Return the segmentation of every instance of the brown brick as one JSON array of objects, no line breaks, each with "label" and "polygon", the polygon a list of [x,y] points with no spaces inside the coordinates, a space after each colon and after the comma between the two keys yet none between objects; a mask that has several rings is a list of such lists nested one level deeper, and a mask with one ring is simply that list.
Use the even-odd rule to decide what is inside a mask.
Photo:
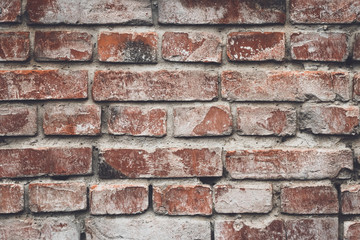
[{"label": "brown brick", "polygon": [[232,132],[232,121],[230,107],[225,105],[220,105],[206,106],[202,106],[184,107],[178,107],[174,108],[174,137],[184,137],[207,136],[213,136],[230,135]]},{"label": "brown brick", "polygon": [[33,106],[5,106],[0,108],[0,136],[32,136],[36,135],[37,131],[37,107]]},{"label": "brown brick", "polygon": [[356,221],[345,221],[344,224],[344,240],[358,240],[360,235],[360,222]]},{"label": "brown brick", "polygon": [[342,106],[332,105],[328,106],[318,105],[307,105],[302,108],[300,115],[300,129],[308,129],[315,134],[355,134],[357,128],[359,124],[359,107],[355,106]]},{"label": "brown brick", "polygon": [[236,120],[237,124],[237,128],[236,129],[239,135],[262,135],[264,136],[269,135],[284,136],[291,135],[295,135],[297,122],[296,117],[296,109],[292,107],[286,107],[270,106],[241,106],[237,107],[237,116]]},{"label": "brown brick", "polygon": [[80,104],[76,105],[67,105],[59,104],[57,105],[51,105],[45,106],[44,111],[43,127],[45,135],[96,135],[100,134],[101,130],[101,108],[96,105],[84,105]]},{"label": "brown brick", "polygon": [[276,219],[266,223],[261,222],[257,222],[253,224],[240,220],[215,220],[215,240],[254,240],[267,239],[286,240],[286,235],[285,230],[284,221],[280,219]]},{"label": "brown brick", "polygon": [[221,63],[222,54],[221,41],[219,36],[211,33],[203,32],[165,32],[163,36],[162,43],[162,56],[165,60],[177,62],[190,62]]},{"label": "brown brick", "polygon": [[147,0],[120,0],[116,1],[110,0],[73,0],[70,5],[68,1],[56,0],[32,0],[27,2],[26,8],[30,23],[37,24],[58,24],[62,23],[69,24],[120,24],[143,25],[152,25],[151,1]]},{"label": "brown brick", "polygon": [[329,101],[340,100],[347,101],[350,97],[350,79],[348,73],[342,72],[333,72],[311,71],[300,72],[294,71],[259,71],[247,72],[225,71],[222,74],[222,97],[231,101],[291,101],[302,102],[308,99],[314,99],[318,101]]},{"label": "brown brick", "polygon": [[357,185],[353,184],[354,185],[341,185],[341,212],[344,214],[360,214],[360,185],[356,184]]},{"label": "brown brick", "polygon": [[109,109],[109,117],[108,121],[109,131],[110,134],[119,135],[148,136],[162,137],[166,135],[167,113],[164,108],[145,107],[127,106],[111,106]]},{"label": "brown brick", "polygon": [[50,31],[46,32],[36,31],[35,34],[35,46],[34,53],[36,61],[87,61],[91,60],[92,56],[92,44],[91,35],[85,32],[56,31]]},{"label": "brown brick", "polygon": [[334,214],[339,212],[339,205],[337,197],[337,193],[336,189],[332,186],[328,185],[310,186],[301,185],[299,186],[289,186],[281,188],[281,208],[282,212],[292,214]]},{"label": "brown brick", "polygon": [[359,12],[360,14],[360,2],[352,0],[290,0],[290,20],[294,23],[304,23],[313,24],[322,23],[326,24],[331,23],[347,23],[358,22],[360,19]]},{"label": "brown brick", "polygon": [[144,185],[121,185],[110,184],[106,185],[93,185],[90,189],[90,210],[91,214],[96,215],[102,215],[106,214],[110,215],[119,214],[135,214],[143,212],[148,208],[148,187]]},{"label": "brown brick", "polygon": [[170,178],[193,177],[201,177],[222,176],[221,148],[207,149],[208,148],[200,149],[163,148],[159,148],[152,151],[149,151],[141,149],[103,149],[100,154],[99,175],[102,178]]},{"label": "brown brick", "polygon": [[15,213],[17,213],[23,211],[24,207],[24,189],[23,185],[17,184],[9,184],[3,183],[1,184],[0,185],[0,214]]},{"label": "brown brick", "polygon": [[0,8],[1,12],[0,17],[0,23],[7,23],[14,22],[18,22],[20,21],[21,9],[21,0],[1,0],[0,3]]},{"label": "brown brick", "polygon": [[355,73],[353,80],[353,96],[354,100],[359,101],[360,101],[360,73]]},{"label": "brown brick", "polygon": [[147,72],[113,71],[96,71],[94,81],[92,92],[95,101],[192,101],[196,100],[205,101],[209,101],[215,99],[218,95],[218,78],[216,74],[204,72],[205,71],[171,71],[161,70],[163,71]]},{"label": "brown brick", "polygon": [[154,186],[153,191],[153,208],[156,213],[170,215],[212,215],[212,192],[210,186],[204,185],[168,185],[166,186]]},{"label": "brown brick", "polygon": [[109,62],[139,63],[157,63],[157,49],[158,37],[155,32],[141,33],[126,33],[106,32],[102,32],[98,39],[98,53],[100,61]]},{"label": "brown brick", "polygon": [[273,198],[272,189],[272,185],[267,183],[254,183],[252,184],[221,184],[215,185],[214,190],[214,199],[215,211],[219,213],[267,213],[271,211],[273,207],[272,198]]},{"label": "brown brick", "polygon": [[88,79],[88,75],[87,71],[76,71],[54,70],[18,70],[16,71],[0,71],[0,101],[9,100],[36,100],[59,99],[83,99],[87,98]]},{"label": "brown brick", "polygon": [[262,61],[271,60],[280,61],[284,60],[285,56],[285,33],[279,32],[233,32],[228,35],[227,44],[227,55],[230,61]]},{"label": "brown brick", "polygon": [[359,62],[360,58],[360,33],[356,33],[355,36],[353,48],[353,58],[354,60],[358,60]]},{"label": "brown brick", "polygon": [[290,39],[291,49],[291,53],[292,59],[296,60],[315,61],[324,61],[345,62],[349,54],[348,49],[348,41],[347,37],[345,33],[318,33],[315,32],[311,33],[293,33]]},{"label": "brown brick", "polygon": [[48,175],[53,176],[78,175],[84,175],[92,172],[92,148],[35,148],[29,149],[0,149],[0,178],[12,178],[27,177]]},{"label": "brown brick", "polygon": [[273,149],[267,150],[250,150],[228,151],[226,154],[226,161],[225,159],[226,168],[232,178],[239,179],[245,179],[249,178],[254,179],[316,179],[335,178],[343,168],[344,169],[353,170],[353,159],[351,149]]},{"label": "brown brick", "polygon": [[211,0],[202,0],[198,1],[188,0],[159,0],[159,22],[166,24],[256,24],[285,23],[286,14],[285,11],[285,0],[266,0],[268,1],[258,0],[249,1],[247,0],[240,0],[236,1],[230,0],[217,1]]},{"label": "brown brick", "polygon": [[82,210],[85,210],[87,206],[87,187],[85,183],[69,182],[64,183],[29,183],[29,207],[32,212],[70,212]]},{"label": "brown brick", "polygon": [[311,239],[322,240],[338,240],[338,218],[309,218],[307,219],[302,219],[288,220],[285,222],[285,226],[286,230],[287,240]]},{"label": "brown brick", "polygon": [[17,61],[27,61],[30,56],[30,33],[28,32],[1,32],[0,35],[0,62]]}]

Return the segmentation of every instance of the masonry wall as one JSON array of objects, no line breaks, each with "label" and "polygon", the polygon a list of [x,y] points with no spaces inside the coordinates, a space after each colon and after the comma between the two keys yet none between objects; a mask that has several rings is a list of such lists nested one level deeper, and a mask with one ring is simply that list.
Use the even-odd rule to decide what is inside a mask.
[{"label": "masonry wall", "polygon": [[203,240],[253,239],[360,239],[359,127],[360,73],[360,2],[355,0],[56,0],[0,0],[0,239],[199,239]]}]

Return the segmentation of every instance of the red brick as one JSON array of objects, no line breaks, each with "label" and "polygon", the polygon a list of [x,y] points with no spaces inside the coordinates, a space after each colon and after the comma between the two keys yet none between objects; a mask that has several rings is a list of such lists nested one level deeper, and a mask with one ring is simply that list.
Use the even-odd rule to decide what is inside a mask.
[{"label": "red brick", "polygon": [[289,220],[285,222],[286,234],[287,240],[311,239],[322,240],[338,240],[338,218],[309,218],[307,219],[301,219]]},{"label": "red brick", "polygon": [[249,240],[272,239],[281,240],[286,239],[286,236],[284,222],[285,221],[276,219],[265,223],[257,221],[252,224],[241,220],[215,220],[215,240]]},{"label": "red brick", "polygon": [[141,149],[103,149],[100,154],[99,175],[102,178],[170,178],[193,177],[209,177],[222,176],[222,171],[221,148],[207,149],[208,148],[199,149],[164,148],[158,148],[152,151],[149,151]]},{"label": "red brick", "polygon": [[227,55],[230,61],[260,61],[273,60],[280,61],[284,60],[285,56],[285,33],[279,32],[233,32],[228,35],[227,44]]},{"label": "red brick", "polygon": [[354,60],[358,60],[359,62],[360,58],[360,33],[356,33],[355,36],[353,48],[353,58]]},{"label": "red brick", "polygon": [[239,179],[245,179],[249,178],[254,179],[316,179],[335,178],[342,169],[353,170],[353,159],[351,149],[270,149],[268,150],[250,150],[228,151],[225,160],[226,168],[232,178]]},{"label": "red brick", "polygon": [[1,9],[0,16],[0,23],[20,22],[21,10],[21,0],[1,0],[0,3],[0,11]]},{"label": "red brick", "polygon": [[0,184],[0,214],[15,213],[17,213],[23,211],[24,207],[24,189],[23,185],[17,184],[8,184],[2,183],[4,184]]},{"label": "red brick", "polygon": [[345,221],[344,224],[344,240],[358,240],[360,235],[360,222],[356,221]]},{"label": "red brick", "polygon": [[69,24],[120,24],[143,25],[152,25],[151,1],[147,0],[120,0],[116,1],[110,0],[73,0],[70,5],[68,1],[58,0],[32,0],[27,2],[26,9],[30,23],[37,24],[58,24],[62,23]]},{"label": "red brick", "polygon": [[341,185],[341,212],[344,214],[360,214],[360,185],[356,184],[357,185],[353,184],[354,185]]},{"label": "red brick", "polygon": [[101,130],[101,108],[96,105],[67,105],[49,105],[44,108],[44,116],[43,123],[44,133],[47,135],[96,135],[100,134]]},{"label": "red brick", "polygon": [[293,33],[290,39],[291,49],[291,53],[292,59],[296,60],[315,61],[324,61],[345,62],[349,54],[348,49],[348,41],[347,37],[345,33]]},{"label": "red brick", "polygon": [[15,61],[27,61],[30,56],[30,33],[28,32],[1,32],[0,35],[0,62]]},{"label": "red brick", "polygon": [[308,129],[315,134],[355,134],[357,128],[359,124],[359,107],[355,106],[340,106],[332,105],[328,106],[318,105],[307,105],[302,108],[300,115],[300,129]]},{"label": "red brick", "polygon": [[235,101],[291,101],[302,102],[310,99],[314,99],[318,101],[331,101],[338,100],[347,101],[350,97],[350,79],[348,73],[342,72],[333,72],[311,71],[300,72],[294,71],[259,71],[247,72],[225,71],[222,74],[222,95],[226,100]]},{"label": "red brick", "polygon": [[0,71],[0,101],[9,100],[36,100],[59,99],[83,99],[87,98],[88,79],[88,75],[87,71],[76,71],[54,70],[18,70],[16,71]]},{"label": "red brick", "polygon": [[190,62],[221,63],[222,54],[221,41],[219,36],[211,33],[203,32],[165,32],[163,36],[162,43],[162,56],[165,60],[177,62]]},{"label": "red brick", "polygon": [[360,73],[355,73],[353,80],[353,96],[354,100],[359,101],[360,101]]},{"label": "red brick", "polygon": [[329,185],[309,186],[299,185],[301,186],[289,186],[281,188],[281,208],[282,212],[292,214],[333,214],[339,212],[339,205],[337,197],[337,192],[334,187]]},{"label": "red brick", "polygon": [[267,183],[245,184],[221,184],[215,185],[214,190],[214,199],[215,211],[219,213],[267,213],[271,211],[273,207],[272,198],[273,198],[272,189],[272,185]]},{"label": "red brick", "polygon": [[91,35],[85,32],[56,31],[50,31],[46,32],[36,31],[35,34],[35,46],[34,53],[36,61],[87,61],[91,60],[92,56],[92,44]]},{"label": "red brick", "polygon": [[110,106],[109,110],[109,114],[108,125],[110,134],[119,135],[146,136],[150,136],[161,137],[166,135],[167,113],[164,108],[145,107],[127,106]]},{"label": "red brick", "polygon": [[325,23],[325,24],[332,23],[347,23],[358,22],[360,19],[359,12],[360,14],[360,2],[352,0],[290,0],[290,20],[294,23],[306,23],[310,24]]},{"label": "red brick", "polygon": [[245,0],[237,0],[239,1],[227,0],[220,1],[212,0],[202,0],[198,1],[188,0],[159,0],[159,22],[166,24],[256,24],[285,23],[286,14],[285,11],[285,0],[270,0],[266,1],[260,0],[255,0],[251,1]]},{"label": "red brick", "polygon": [[12,178],[27,177],[48,175],[51,176],[80,175],[88,174],[92,172],[92,148],[28,148],[26,149],[0,149],[0,178]]},{"label": "red brick", "polygon": [[236,129],[239,135],[264,135],[262,136],[271,135],[284,136],[291,135],[295,135],[297,122],[296,117],[296,109],[292,107],[279,107],[274,105],[272,106],[241,106],[237,107],[237,116],[236,120],[237,124],[237,128]]},{"label": "red brick", "polygon": [[218,95],[218,76],[215,74],[202,71],[171,71],[161,70],[163,71],[147,72],[117,71],[96,71],[94,81],[92,92],[95,101],[192,101],[196,100],[205,101],[209,101],[215,99]]},{"label": "red brick", "polygon": [[98,53],[100,61],[109,62],[141,63],[157,63],[157,51],[158,37],[155,32],[141,33],[126,33],[106,32],[102,32],[98,39]]},{"label": "red brick", "polygon": [[65,183],[29,183],[29,207],[32,212],[70,212],[82,210],[85,210],[87,206],[87,187],[84,183],[69,182]]},{"label": "red brick", "polygon": [[154,212],[159,214],[174,215],[212,215],[212,192],[210,187],[206,185],[168,185],[166,186],[154,186],[153,191],[153,206]]},{"label": "red brick", "polygon": [[0,136],[32,136],[36,135],[37,131],[37,107],[33,106],[5,106],[0,108]]},{"label": "red brick", "polygon": [[110,215],[119,214],[135,214],[143,212],[148,208],[148,187],[144,185],[120,185],[110,184],[108,185],[93,185],[90,189],[90,213],[94,215],[101,215],[106,214]]},{"label": "red brick", "polygon": [[232,132],[232,121],[230,107],[225,105],[220,105],[206,106],[202,106],[184,107],[178,107],[174,108],[174,137],[184,137],[207,136],[213,136],[230,135]]}]

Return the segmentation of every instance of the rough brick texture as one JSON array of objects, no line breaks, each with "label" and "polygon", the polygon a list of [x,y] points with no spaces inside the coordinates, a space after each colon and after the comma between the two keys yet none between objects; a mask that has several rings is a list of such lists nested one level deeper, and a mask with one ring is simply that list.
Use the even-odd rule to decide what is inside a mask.
[{"label": "rough brick texture", "polygon": [[37,132],[37,108],[34,106],[24,106],[18,105],[20,106],[8,106],[0,107],[0,136],[34,136]]},{"label": "rough brick texture", "polygon": [[314,239],[323,240],[334,239],[334,240],[338,239],[338,218],[313,218],[311,219],[303,219],[289,220],[285,222],[285,226],[287,235],[287,239],[291,240],[304,239]]},{"label": "rough brick texture", "polygon": [[21,0],[2,0],[0,3],[1,14],[0,15],[0,23],[6,23],[19,22],[21,13]]},{"label": "rough brick texture", "polygon": [[356,221],[345,221],[344,224],[344,239],[347,240],[355,240],[359,238],[360,234],[360,222]]},{"label": "rough brick texture", "polygon": [[0,214],[16,213],[21,212],[24,208],[24,189],[23,185],[17,184],[7,184],[4,183],[0,184]]},{"label": "rough brick texture", "polygon": [[341,185],[341,212],[344,214],[360,214],[360,185],[356,184],[352,185]]},{"label": "rough brick texture", "polygon": [[30,56],[30,33],[28,32],[4,32],[0,33],[0,62],[17,61],[26,61]]},{"label": "rough brick texture", "polygon": [[353,48],[353,59],[356,60],[360,60],[360,33],[356,33],[355,36]]}]

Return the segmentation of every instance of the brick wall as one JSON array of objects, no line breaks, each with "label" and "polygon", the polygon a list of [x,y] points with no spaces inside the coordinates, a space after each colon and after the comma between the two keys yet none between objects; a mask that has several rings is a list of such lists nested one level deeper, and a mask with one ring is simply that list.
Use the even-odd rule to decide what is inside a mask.
[{"label": "brick wall", "polygon": [[60,239],[65,240],[88,239],[199,239],[204,240],[259,239],[360,239],[360,142],[359,138],[360,62],[360,1],[354,0],[110,0],[0,0],[0,239]]}]

